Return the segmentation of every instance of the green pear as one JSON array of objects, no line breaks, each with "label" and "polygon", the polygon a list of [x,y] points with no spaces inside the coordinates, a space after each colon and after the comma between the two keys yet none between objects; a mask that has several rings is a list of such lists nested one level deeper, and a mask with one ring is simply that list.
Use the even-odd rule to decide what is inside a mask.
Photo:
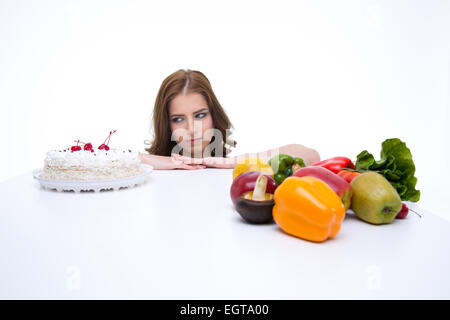
[{"label": "green pear", "polygon": [[351,208],[360,219],[373,224],[386,224],[392,222],[400,211],[402,207],[402,203],[400,197],[395,189],[385,177],[373,171],[369,171],[361,174],[352,180],[351,185],[353,190],[353,194]]}]

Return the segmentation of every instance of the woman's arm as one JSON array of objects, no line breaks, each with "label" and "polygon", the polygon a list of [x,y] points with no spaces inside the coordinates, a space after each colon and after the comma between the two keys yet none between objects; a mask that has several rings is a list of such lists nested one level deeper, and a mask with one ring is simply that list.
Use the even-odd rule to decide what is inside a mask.
[{"label": "woman's arm", "polygon": [[147,154],[139,153],[139,156],[141,163],[150,165],[156,170],[184,169],[188,170],[201,169],[205,168],[206,166],[202,164],[188,164],[181,161],[172,157],[166,156],[162,156]]},{"label": "woman's arm", "polygon": [[299,157],[304,160],[306,165],[311,165],[320,161],[320,157],[319,153],[315,150],[304,146],[299,144],[290,144],[279,147],[254,154],[250,157],[258,157],[263,159],[267,161],[274,156],[278,154],[286,154],[290,155],[294,157]]},{"label": "woman's arm", "polygon": [[306,165],[310,165],[320,161],[320,156],[317,151],[299,144],[289,144],[277,148],[255,153],[248,153],[228,158],[218,157],[194,158],[180,156],[176,156],[176,159],[182,161],[186,164],[202,164],[207,167],[224,168],[234,168],[235,165],[247,158],[254,158],[258,157],[267,161],[274,156],[278,154],[288,154],[295,157],[299,157],[304,160]]}]

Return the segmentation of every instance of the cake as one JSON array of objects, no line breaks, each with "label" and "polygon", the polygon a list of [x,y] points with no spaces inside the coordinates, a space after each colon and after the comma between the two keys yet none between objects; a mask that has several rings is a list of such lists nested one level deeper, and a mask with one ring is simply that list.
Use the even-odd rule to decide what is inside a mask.
[{"label": "cake", "polygon": [[[91,143],[83,143],[76,139],[77,145],[66,149],[47,151],[44,162],[44,166],[40,177],[44,179],[53,180],[79,180],[83,181],[92,180],[110,180],[131,177],[139,175],[144,172],[139,157],[139,153],[135,151],[122,149],[111,149],[108,145],[111,135],[116,131],[112,131],[104,143],[95,149]],[[79,144],[84,144],[83,149]]]}]

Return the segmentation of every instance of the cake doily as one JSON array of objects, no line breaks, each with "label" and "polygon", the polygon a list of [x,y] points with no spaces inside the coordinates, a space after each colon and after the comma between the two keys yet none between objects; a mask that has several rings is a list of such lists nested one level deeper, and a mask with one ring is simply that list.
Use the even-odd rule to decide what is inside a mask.
[{"label": "cake doily", "polygon": [[50,180],[41,178],[42,169],[33,170],[33,176],[40,184],[45,189],[55,189],[58,191],[73,191],[78,193],[82,191],[93,191],[98,192],[102,190],[118,190],[121,188],[130,188],[145,183],[147,179],[153,170],[153,167],[149,165],[141,164],[144,171],[142,174],[136,176],[110,180],[91,180],[87,181],[75,180]]}]

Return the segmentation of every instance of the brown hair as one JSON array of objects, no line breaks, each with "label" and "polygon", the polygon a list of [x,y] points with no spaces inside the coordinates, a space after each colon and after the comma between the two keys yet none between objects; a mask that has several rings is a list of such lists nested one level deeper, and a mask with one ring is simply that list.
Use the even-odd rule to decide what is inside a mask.
[{"label": "brown hair", "polygon": [[[171,133],[168,108],[170,101],[176,96],[181,93],[198,93],[202,95],[207,102],[213,121],[214,128],[221,131],[223,139],[222,144],[224,157],[231,152],[230,148],[235,146],[237,142],[229,138],[227,140],[227,129],[231,130],[233,127],[228,117],[216,97],[213,91],[210,83],[206,76],[201,72],[187,69],[189,70],[178,70],[167,77],[162,83],[156,98],[153,113],[153,121],[154,137],[150,147],[145,150],[154,155],[169,156],[177,143],[171,140]],[[211,155],[215,156],[214,149]]]}]

